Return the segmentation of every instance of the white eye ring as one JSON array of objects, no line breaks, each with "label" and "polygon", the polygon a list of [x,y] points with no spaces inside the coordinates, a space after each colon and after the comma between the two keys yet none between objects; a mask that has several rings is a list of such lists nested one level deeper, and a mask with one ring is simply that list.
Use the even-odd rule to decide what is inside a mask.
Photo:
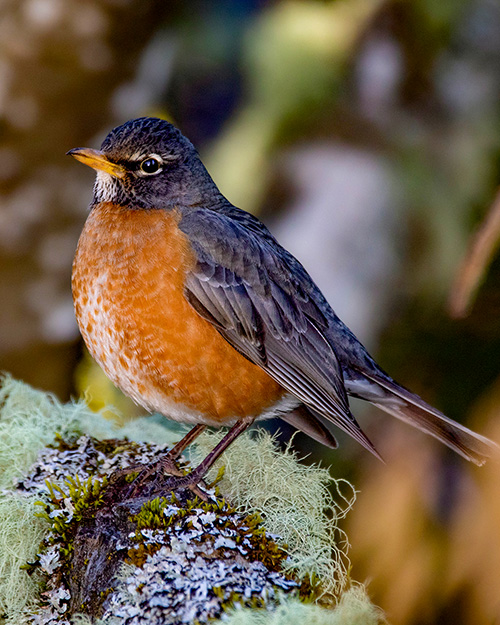
[{"label": "white eye ring", "polygon": [[162,164],[156,157],[149,156],[140,163],[139,168],[142,173],[146,175],[154,175],[158,173],[162,170]]}]

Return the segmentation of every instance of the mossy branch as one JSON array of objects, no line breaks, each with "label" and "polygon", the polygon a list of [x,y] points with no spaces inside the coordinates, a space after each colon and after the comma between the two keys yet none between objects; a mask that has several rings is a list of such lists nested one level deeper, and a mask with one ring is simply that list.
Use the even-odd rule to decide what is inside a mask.
[{"label": "mossy branch", "polygon": [[[152,462],[165,452],[165,446],[129,441],[99,415],[92,415],[81,403],[65,407],[55,400],[7,377],[0,389],[0,430],[19,443],[2,450],[17,460],[18,478],[14,485],[3,483],[4,526],[10,513],[11,536],[23,533],[29,524],[39,529],[33,543],[10,565],[0,562],[4,576],[0,582],[0,603],[9,623],[30,622],[35,614],[38,623],[67,622],[81,612],[80,623],[90,618],[115,623],[193,622],[204,623],[228,610],[235,623],[254,623],[257,613],[272,615],[276,623],[291,622],[290,613],[301,614],[300,623],[378,623],[379,615],[359,587],[347,591],[346,539],[339,532],[336,521],[352,503],[352,493],[334,504],[327,487],[331,479],[326,470],[299,464],[291,450],[277,451],[270,436],[263,433],[235,444],[225,456],[225,472],[220,466],[211,477],[218,481],[207,502],[199,501],[190,490],[159,497],[133,494],[130,483],[137,475],[136,465]],[[12,511],[20,505],[30,512],[13,528]],[[30,433],[29,451],[18,429]],[[201,446],[214,445],[213,435],[207,436]],[[81,434],[83,428],[98,435],[97,439]],[[143,420],[140,429],[144,435],[150,421]],[[18,568],[27,560],[32,561],[22,572]],[[155,423],[153,439],[161,440]],[[0,450],[0,463],[8,463]],[[345,605],[352,606],[347,618]]]}]

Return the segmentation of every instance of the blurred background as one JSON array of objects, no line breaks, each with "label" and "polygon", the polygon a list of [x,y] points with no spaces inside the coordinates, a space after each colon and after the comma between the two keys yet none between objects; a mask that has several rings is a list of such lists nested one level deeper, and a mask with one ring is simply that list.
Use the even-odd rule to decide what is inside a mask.
[{"label": "blurred background", "polygon": [[[91,195],[93,173],[64,156],[75,146],[98,146],[111,127],[148,113],[169,118],[194,142],[223,193],[239,207],[259,214],[283,244],[299,257],[339,314],[390,374],[448,415],[500,441],[500,259],[495,256],[500,237],[500,200],[495,200],[500,179],[500,5],[497,0],[284,0],[273,2],[261,0],[3,0],[0,11],[0,369],[66,399],[86,393],[96,409],[113,401],[127,419],[139,411],[112,389],[84,351],[73,315],[70,287],[71,262]],[[500,621],[500,467],[473,468],[428,438],[372,408],[352,403],[356,415],[387,462],[383,465],[343,436],[337,453],[311,447],[310,439],[295,437],[296,446],[312,460],[331,465],[334,476],[349,478],[361,493],[347,522],[354,579],[368,582],[368,591],[393,624],[489,624]],[[283,441],[292,433],[282,428]]]}]

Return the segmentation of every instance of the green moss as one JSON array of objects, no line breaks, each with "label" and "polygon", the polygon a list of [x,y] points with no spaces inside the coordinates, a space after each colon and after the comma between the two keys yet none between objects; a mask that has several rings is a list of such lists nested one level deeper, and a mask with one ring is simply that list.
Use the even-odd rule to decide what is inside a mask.
[{"label": "green moss", "polygon": [[[70,514],[70,522],[78,522],[92,514],[103,502],[103,495],[108,482],[107,477],[95,478],[91,476],[83,482],[79,476],[73,477],[69,476],[63,481],[67,488],[65,489],[55,482],[45,481],[49,494],[48,501],[37,501],[36,504],[44,508],[43,512],[38,512],[37,516],[44,518],[52,525],[52,529],[58,533],[56,528],[60,526],[60,521],[65,515],[67,521]],[[64,512],[60,517],[52,514],[56,511]],[[67,502],[68,498],[71,503],[71,511],[68,507]]]},{"label": "green moss", "polygon": [[232,591],[228,598],[224,599],[225,592],[221,593],[223,601],[221,603],[222,610],[226,613],[232,611],[237,607],[237,609],[247,608],[254,610],[258,609],[259,610],[267,609],[270,607],[262,597],[256,596],[246,597],[240,593]]},{"label": "green moss", "polygon": [[143,504],[138,514],[132,517],[131,519],[136,525],[138,530],[146,528],[152,529],[156,529],[164,526],[165,517],[163,513],[167,505],[167,499],[158,497]]},{"label": "green moss", "polygon": [[312,603],[317,601],[323,594],[323,590],[320,578],[315,573],[311,573],[304,576],[301,580],[299,591],[299,596],[302,602],[307,603]]},{"label": "green moss", "polygon": [[240,536],[248,538],[252,547],[248,555],[248,559],[262,562],[268,570],[279,572],[282,570],[282,565],[287,556],[286,549],[286,545],[279,546],[274,540],[270,538],[264,526],[260,513],[248,514],[244,519],[243,524],[238,529]]},{"label": "green moss", "polygon": [[74,548],[73,543],[75,534],[79,524],[86,518],[95,516],[95,511],[103,504],[103,497],[107,483],[107,477],[97,478],[90,477],[84,481],[77,477],[67,477],[64,482],[66,489],[56,483],[45,481],[48,489],[48,500],[36,501],[35,504],[39,509],[35,516],[47,522],[50,528],[50,532],[44,540],[34,561],[27,563],[31,572],[40,566],[40,556],[50,547],[56,545],[62,565],[61,571],[63,575],[70,563]]},{"label": "green moss", "polygon": [[127,558],[123,561],[127,564],[135,566],[140,568],[143,567],[148,557],[154,554],[161,548],[161,544],[149,544],[141,543],[136,547],[128,549],[127,554]]},{"label": "green moss", "polygon": [[[184,507],[180,505],[176,496],[173,492],[170,498],[158,497],[143,504],[138,514],[130,518],[136,527],[135,539],[140,542],[142,538],[140,530],[145,529],[170,529],[182,521],[185,528],[190,529],[189,516],[201,511],[205,513],[213,512],[217,514],[214,524],[215,527],[223,527],[233,530],[236,534],[235,543],[241,543],[246,537],[251,545],[247,558],[251,561],[260,561],[270,570],[277,572],[281,570],[283,561],[287,558],[286,551],[275,542],[266,532],[261,516],[257,513],[244,516],[236,515],[236,510],[222,498],[218,498],[214,501],[205,502],[196,497],[191,500],[187,500]],[[174,506],[176,511],[171,511]],[[169,509],[169,514],[164,513]]]},{"label": "green moss", "polygon": [[140,472],[138,471],[131,471],[131,472],[125,475],[125,481],[130,484],[137,478]]}]

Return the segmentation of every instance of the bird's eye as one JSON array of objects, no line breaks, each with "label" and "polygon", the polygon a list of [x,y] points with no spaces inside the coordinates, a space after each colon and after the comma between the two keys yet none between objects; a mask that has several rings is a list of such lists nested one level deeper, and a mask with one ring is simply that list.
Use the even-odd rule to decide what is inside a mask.
[{"label": "bird's eye", "polygon": [[149,157],[140,163],[140,168],[142,172],[149,175],[154,174],[160,171],[161,165],[159,161],[155,158]]}]

